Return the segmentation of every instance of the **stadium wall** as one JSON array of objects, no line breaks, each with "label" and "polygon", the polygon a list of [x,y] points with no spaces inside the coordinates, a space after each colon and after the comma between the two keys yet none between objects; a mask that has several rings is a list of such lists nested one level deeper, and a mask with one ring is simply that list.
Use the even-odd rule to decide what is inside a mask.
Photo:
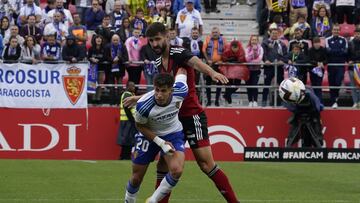
[{"label": "stadium wall", "polygon": [[[116,143],[119,121],[119,109],[108,107],[92,107],[88,109],[52,109],[48,112],[40,109],[18,109],[0,108],[1,121],[0,126],[0,158],[7,159],[73,159],[96,160],[114,160],[119,158],[120,148]],[[230,161],[239,161],[243,160],[244,147],[284,147],[289,127],[286,123],[290,113],[283,109],[238,109],[208,108],[206,111],[208,118],[210,139],[213,144],[213,152],[215,160]],[[360,111],[352,110],[327,110],[322,113],[323,123],[323,130],[327,148],[360,148],[360,122],[356,119]],[[188,148],[186,158],[192,161],[193,157]]]}]

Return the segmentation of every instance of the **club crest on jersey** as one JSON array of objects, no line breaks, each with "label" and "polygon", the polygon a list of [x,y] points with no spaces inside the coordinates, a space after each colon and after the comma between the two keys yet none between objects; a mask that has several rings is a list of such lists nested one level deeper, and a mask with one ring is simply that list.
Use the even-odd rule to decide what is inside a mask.
[{"label": "club crest on jersey", "polygon": [[85,80],[85,76],[80,76],[81,70],[80,68],[73,66],[68,68],[67,68],[66,72],[70,75],[65,75],[62,77],[63,81],[63,84],[65,92],[70,102],[74,105],[76,104],[82,93],[84,89]]},{"label": "club crest on jersey", "polygon": [[181,104],[180,100],[178,103],[177,101],[175,105],[177,109],[180,109],[181,105]]}]

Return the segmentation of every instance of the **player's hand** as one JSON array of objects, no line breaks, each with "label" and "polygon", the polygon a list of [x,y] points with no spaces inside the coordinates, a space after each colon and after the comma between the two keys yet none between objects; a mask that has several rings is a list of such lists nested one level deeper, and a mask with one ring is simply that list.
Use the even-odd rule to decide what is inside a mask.
[{"label": "player's hand", "polygon": [[175,149],[173,145],[172,144],[172,143],[165,141],[164,145],[162,146],[164,147],[161,147],[165,154],[170,155],[172,155],[175,151]]},{"label": "player's hand", "polygon": [[221,82],[222,84],[226,84],[230,81],[222,74],[217,72],[214,72],[211,76],[212,80],[216,82]]},{"label": "player's hand", "polygon": [[130,108],[136,105],[136,104],[140,97],[138,96],[131,96],[126,98],[125,98],[123,102],[124,107]]}]

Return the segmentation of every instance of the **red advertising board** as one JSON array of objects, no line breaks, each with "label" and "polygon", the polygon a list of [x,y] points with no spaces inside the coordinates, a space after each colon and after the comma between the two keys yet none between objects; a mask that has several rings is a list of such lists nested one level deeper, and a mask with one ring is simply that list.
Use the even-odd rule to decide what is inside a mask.
[{"label": "red advertising board", "polygon": [[[118,108],[92,107],[87,110],[61,109],[51,109],[48,115],[42,109],[10,109],[0,108],[1,121],[0,126],[0,158],[25,159],[78,159],[113,160],[119,158],[120,147],[116,144],[119,124],[119,112]],[[238,161],[243,159],[244,147],[259,147],[264,146],[284,147],[289,127],[286,123],[290,113],[283,109],[262,109],[210,108],[206,110],[208,118],[210,141],[211,141],[215,160]],[[360,111],[352,110],[327,110],[322,113],[323,123],[323,131],[327,148],[360,148],[360,123],[356,118]],[[193,159],[191,152],[187,150],[187,159]]]}]

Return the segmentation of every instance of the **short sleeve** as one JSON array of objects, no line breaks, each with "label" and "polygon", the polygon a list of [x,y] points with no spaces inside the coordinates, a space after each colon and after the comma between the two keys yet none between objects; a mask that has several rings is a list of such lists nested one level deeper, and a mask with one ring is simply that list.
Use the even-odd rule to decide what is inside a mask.
[{"label": "short sleeve", "polygon": [[186,81],[187,83],[187,76],[182,74],[178,75],[177,75],[175,79],[174,90],[174,91],[173,95],[176,96],[180,97],[184,100],[188,93],[188,87]]},{"label": "short sleeve", "polygon": [[193,55],[189,50],[182,47],[172,47],[170,53],[171,56],[172,54],[172,57],[176,64],[183,64],[189,61],[193,56]]}]

